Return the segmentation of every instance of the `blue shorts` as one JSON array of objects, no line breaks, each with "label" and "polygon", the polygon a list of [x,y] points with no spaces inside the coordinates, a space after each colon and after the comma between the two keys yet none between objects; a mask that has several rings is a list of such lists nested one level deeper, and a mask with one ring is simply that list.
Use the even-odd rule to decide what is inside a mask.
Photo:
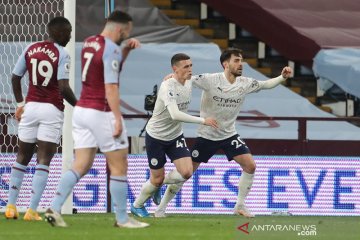
[{"label": "blue shorts", "polygon": [[146,133],[145,140],[146,150],[148,159],[149,167],[152,169],[159,169],[163,168],[166,162],[166,154],[170,158],[171,162],[177,159],[185,157],[190,157],[190,152],[186,144],[185,138],[184,138],[183,134],[176,138],[170,141],[164,141],[156,139],[152,137]]},{"label": "blue shorts", "polygon": [[191,151],[192,157],[192,161],[201,163],[202,162],[206,163],[219,149],[223,150],[229,161],[233,160],[234,157],[239,155],[246,154],[250,153],[250,151],[246,144],[240,137],[238,134],[237,134],[227,139],[216,141],[209,140],[201,137],[197,138],[193,146]]}]

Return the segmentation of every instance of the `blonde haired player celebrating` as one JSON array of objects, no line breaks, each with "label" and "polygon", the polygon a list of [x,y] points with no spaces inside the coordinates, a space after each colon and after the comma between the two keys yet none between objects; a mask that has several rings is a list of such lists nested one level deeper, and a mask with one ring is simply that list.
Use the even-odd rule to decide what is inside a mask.
[{"label": "blonde haired player celebrating", "polygon": [[[220,148],[224,151],[229,161],[234,160],[241,166],[243,170],[238,184],[239,190],[236,204],[234,210],[235,214],[247,217],[254,217],[245,205],[245,199],[251,188],[256,167],[254,160],[250,151],[246,144],[240,137],[236,131],[235,124],[238,115],[242,104],[247,94],[264,89],[270,89],[275,87],[292,75],[292,69],[289,67],[284,67],[280,76],[264,81],[258,81],[252,78],[242,77],[242,58],[241,51],[237,49],[232,48],[224,51],[221,55],[220,62],[224,69],[224,72],[194,76],[194,85],[203,90],[200,113],[200,117],[216,117],[220,127],[216,129],[201,125],[198,130],[198,136],[191,151],[194,171],[198,168],[201,162],[206,163]],[[158,207],[155,212],[155,217],[165,217],[165,210],[167,205],[181,188],[184,182],[169,185]]]},{"label": "blonde haired player celebrating", "polygon": [[132,19],[126,12],[115,11],[109,16],[101,34],[89,37],[85,40],[81,54],[82,62],[82,90],[80,98],[74,110],[73,119],[73,132],[75,152],[75,158],[72,168],[63,175],[52,203],[51,208],[47,209],[45,216],[49,223],[54,226],[64,227],[68,226],[60,216],[61,207],[74,186],[91,168],[98,148],[105,154],[110,171],[110,193],[114,202],[116,219],[115,226],[126,228],[142,228],[150,225],[128,217],[127,211],[127,163],[128,141],[124,122],[120,111],[119,90],[119,81],[121,66],[130,50],[139,46],[139,42],[135,39],[129,39],[122,51],[119,46],[123,40],[128,37],[132,28]]},{"label": "blonde haired player celebrating", "polygon": [[[131,207],[131,212],[135,215],[141,217],[148,217],[150,216],[143,204],[152,196],[156,204],[159,204],[161,199],[160,192],[160,188],[163,183],[167,184],[184,182],[191,177],[193,171],[189,149],[188,149],[183,135],[182,122],[196,123],[213,128],[217,128],[217,122],[212,118],[197,117],[186,114],[190,101],[193,81],[191,80],[192,72],[192,63],[190,57],[184,53],[174,54],[171,60],[171,65],[173,69],[174,73],[171,79],[162,82],[159,91],[153,114],[147,125],[145,141],[147,154],[150,170],[150,179],[144,183],[140,193]],[[169,173],[165,176],[164,166],[166,162],[166,154],[176,166],[176,170]]]}]

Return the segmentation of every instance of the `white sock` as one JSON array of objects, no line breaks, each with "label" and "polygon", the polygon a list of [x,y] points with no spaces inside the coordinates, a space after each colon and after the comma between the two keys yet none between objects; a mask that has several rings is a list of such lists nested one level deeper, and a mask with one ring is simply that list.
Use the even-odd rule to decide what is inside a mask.
[{"label": "white sock", "polygon": [[181,174],[175,169],[171,171],[165,176],[164,182],[163,180],[163,184],[171,184],[182,183],[186,181],[188,179],[183,178]]},{"label": "white sock", "polygon": [[133,204],[135,208],[140,208],[144,206],[144,204],[152,195],[159,187],[157,187],[152,184],[151,184],[150,180],[149,180],[145,182],[142,187],[139,195],[134,202],[134,204]]},{"label": "white sock", "polygon": [[240,205],[244,205],[244,202],[247,196],[250,191],[251,187],[253,183],[254,174],[250,174],[243,171],[240,178],[239,183],[239,189],[237,202],[235,208],[239,206]]},{"label": "white sock", "polygon": [[167,189],[166,190],[156,211],[161,210],[165,211],[166,208],[168,204],[175,196],[181,189],[184,183],[185,182],[180,182],[182,183],[172,184],[168,185]]}]

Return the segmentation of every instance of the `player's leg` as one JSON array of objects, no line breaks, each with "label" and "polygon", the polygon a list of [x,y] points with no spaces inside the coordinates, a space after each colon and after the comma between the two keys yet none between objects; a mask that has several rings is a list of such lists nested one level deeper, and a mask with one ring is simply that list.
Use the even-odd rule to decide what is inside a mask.
[{"label": "player's leg", "polygon": [[36,220],[43,220],[36,211],[38,207],[41,197],[46,186],[49,172],[50,163],[53,157],[56,152],[56,148],[60,141],[62,130],[64,113],[54,106],[55,105],[44,103],[38,103],[33,107],[36,107],[36,111],[39,124],[37,134],[37,143],[38,147],[37,152],[37,165],[35,169],[35,173],[33,177],[32,184],[32,193],[29,207],[23,219],[29,221]]},{"label": "player's leg", "polygon": [[146,201],[154,195],[160,188],[162,184],[164,178],[165,172],[164,167],[163,167],[159,169],[150,169],[150,179],[145,182],[142,186],[142,187],[138,196],[135,200],[131,207],[131,211],[135,216],[144,217],[149,217],[150,215],[147,211],[144,205]]},{"label": "player's leg", "polygon": [[112,197],[114,203],[115,209],[116,219],[118,223],[123,224],[127,222],[128,218],[126,202],[127,198],[127,168],[128,164],[127,159],[127,154],[128,150],[127,148],[118,150],[104,153],[106,157],[108,165],[110,172],[110,184],[109,182],[110,189],[110,193]]},{"label": "player's leg", "polygon": [[[162,198],[160,203],[154,213],[154,216],[158,218],[162,218],[166,217],[166,209],[169,203],[176,195],[181,189],[185,182],[181,182],[177,183],[171,184],[168,185],[163,197]],[[194,173],[200,165],[200,163],[194,162],[192,162],[193,168]]]},{"label": "player's leg", "polygon": [[16,203],[26,169],[27,165],[31,161],[36,145],[38,126],[38,120],[36,112],[34,108],[37,105],[33,103],[29,103],[25,106],[23,115],[19,124],[18,132],[19,140],[19,145],[17,157],[16,161],[13,166],[10,177],[10,184],[8,202],[5,213],[5,217],[9,219],[17,219],[19,214],[16,209]]},{"label": "player's leg", "polygon": [[147,200],[160,190],[160,188],[163,183],[165,173],[164,168],[165,162],[166,164],[165,149],[168,143],[169,142],[159,140],[152,137],[146,132],[145,140],[148,162],[150,170],[150,179],[145,182],[142,187],[140,193],[136,199],[131,207],[131,212],[135,215],[144,217],[148,217],[150,216],[146,209],[145,210],[144,204]]},{"label": "player's leg", "polygon": [[[214,155],[217,150],[218,146],[217,147],[216,142],[205,139],[199,137],[194,144],[191,151],[192,159],[192,171],[195,172],[200,165],[201,162],[206,162]],[[169,184],[161,201],[158,207],[155,212],[154,217],[165,217],[166,208],[168,204],[175,196],[181,189],[185,181],[180,181],[174,184]],[[177,161],[174,161],[175,166]]]},{"label": "player's leg", "polygon": [[69,195],[73,188],[80,179],[82,177],[89,171],[93,163],[97,149],[98,148],[82,148],[78,149],[75,149],[75,159],[71,169],[64,173],[59,183],[55,196],[52,201],[51,207],[46,211],[45,216],[46,220],[53,226],[62,227],[67,227],[67,225],[60,215],[62,206]]},{"label": "player's leg", "polygon": [[111,175],[110,176],[110,192],[115,208],[116,221],[115,225],[116,227],[133,228],[141,228],[149,226],[149,224],[142,222],[136,220],[128,216],[127,211],[127,191],[128,187],[127,178],[127,170],[128,166],[127,157],[128,149],[127,148],[105,153]]},{"label": "player's leg", "polygon": [[36,144],[34,143],[29,143],[19,140],[19,145],[17,157],[16,161],[13,166],[11,172],[10,177],[8,201],[7,206],[5,212],[5,217],[8,219],[18,219],[19,215],[16,208],[16,203],[18,196],[26,170],[27,165],[31,160]]},{"label": "player's leg", "polygon": [[25,217],[24,215],[24,220],[28,221],[37,220],[42,220],[42,219],[37,212],[37,209],[43,192],[46,186],[49,172],[49,166],[52,159],[56,151],[57,143],[41,141],[40,140],[36,143],[38,144],[37,157],[37,165],[35,168],[35,173],[33,177],[32,184],[32,192],[31,196],[30,205],[26,212]]},{"label": "player's leg", "polygon": [[60,213],[61,212],[61,208],[66,199],[76,184],[84,175],[88,173],[88,172],[92,166],[97,150],[97,148],[83,148],[81,149],[75,149],[75,159],[71,169],[64,173],[59,183],[56,194],[52,202],[51,208],[56,211]]},{"label": "player's leg", "polygon": [[105,153],[110,171],[110,192],[115,208],[116,221],[115,225],[116,227],[135,228],[141,228],[149,226],[149,224],[137,221],[128,216],[127,211],[127,188],[128,190],[127,173],[128,165],[127,158],[128,148],[124,148],[116,151],[107,152]]},{"label": "player's leg", "polygon": [[184,182],[192,176],[192,162],[190,156],[190,152],[187,146],[185,139],[183,135],[182,135],[169,142],[165,150],[166,153],[174,164],[175,168],[166,175],[164,180],[164,184],[170,184],[167,190],[165,190],[169,193],[165,195],[165,199],[161,200],[161,194],[160,189],[155,193],[153,198],[155,203],[159,205],[163,202],[162,206],[158,207],[158,208],[155,212],[155,217],[165,217],[165,209],[168,203],[176,195],[172,193],[176,190],[172,188],[180,190]]},{"label": "player's leg", "polygon": [[239,155],[235,157],[234,158],[235,161],[240,164],[243,169],[239,182],[238,187],[239,189],[237,201],[234,210],[235,208],[235,214],[244,215],[242,216],[249,217],[254,217],[254,216],[247,208],[245,204],[245,200],[252,187],[255,170],[256,166],[252,156],[251,154],[242,154],[244,155]]},{"label": "player's leg", "polygon": [[190,152],[187,146],[185,139],[183,135],[182,135],[172,141],[166,149],[166,153],[174,164],[176,168],[168,173],[165,177],[164,184],[171,184],[184,182],[191,177],[193,172]]},{"label": "player's leg", "polygon": [[236,135],[228,139],[224,140],[223,145],[223,149],[229,161],[233,159],[241,166],[243,170],[238,184],[239,191],[238,192],[237,202],[234,209],[234,213],[238,215],[242,215],[246,217],[255,217],[247,208],[245,204],[245,200],[247,196],[251,189],[253,181],[256,165],[248,147],[247,147],[245,142],[241,139],[239,135]]},{"label": "player's leg", "polygon": [[[52,201],[51,207],[45,212],[45,217],[52,226],[66,227],[67,225],[60,216],[62,206],[75,185],[80,179],[83,176],[89,171],[93,163],[97,149],[97,145],[96,140],[92,132],[89,128],[88,123],[93,123],[89,120],[100,120],[104,118],[89,115],[89,110],[75,106],[73,114],[73,133],[75,153],[75,159],[72,165],[72,168],[63,174],[58,186],[56,194]],[[98,128],[102,125],[96,122],[94,124],[98,124]]]},{"label": "player's leg", "polygon": [[108,112],[106,113],[102,113],[104,121],[101,128],[101,131],[94,126],[92,126],[94,135],[97,140],[100,150],[105,154],[110,173],[110,180],[109,184],[110,192],[115,207],[116,227],[131,228],[141,228],[149,226],[149,224],[138,221],[128,216],[127,211],[127,193],[128,187],[127,176],[128,164],[127,157],[129,144],[124,121],[122,121],[122,132],[120,137],[116,138],[113,137],[113,123],[116,121],[112,112]]}]

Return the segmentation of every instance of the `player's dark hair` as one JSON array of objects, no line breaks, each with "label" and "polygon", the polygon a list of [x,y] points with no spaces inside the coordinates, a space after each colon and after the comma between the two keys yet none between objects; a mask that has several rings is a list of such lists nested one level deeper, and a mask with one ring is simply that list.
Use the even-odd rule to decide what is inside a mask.
[{"label": "player's dark hair", "polygon": [[227,48],[229,49],[225,49],[222,53],[220,57],[220,62],[222,66],[224,61],[228,61],[231,57],[233,55],[239,57],[241,57],[242,51],[240,49],[234,48]]},{"label": "player's dark hair", "polygon": [[107,19],[108,22],[114,22],[126,24],[132,21],[132,17],[128,14],[125,12],[118,10],[114,10]]},{"label": "player's dark hair", "polygon": [[183,53],[179,53],[174,55],[173,56],[171,59],[171,66],[177,65],[176,64],[180,61],[185,60],[189,60],[190,58],[189,56]]},{"label": "player's dark hair", "polygon": [[50,20],[48,24],[47,25],[48,30],[51,30],[55,28],[60,27],[67,25],[71,25],[70,21],[66,18],[61,16],[57,16],[59,17],[56,17]]}]

